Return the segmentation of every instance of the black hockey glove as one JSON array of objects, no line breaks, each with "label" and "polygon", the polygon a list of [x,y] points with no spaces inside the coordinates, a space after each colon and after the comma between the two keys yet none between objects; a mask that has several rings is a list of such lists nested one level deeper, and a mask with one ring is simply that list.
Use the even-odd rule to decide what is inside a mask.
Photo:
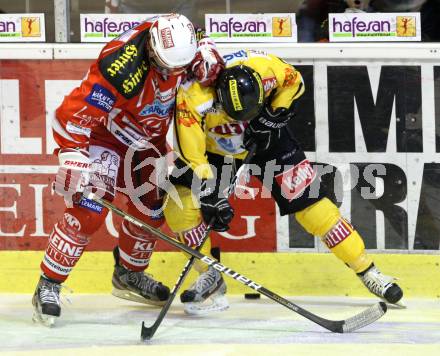
[{"label": "black hockey glove", "polygon": [[287,125],[288,121],[294,116],[294,111],[283,108],[278,108],[273,111],[270,105],[266,105],[259,117],[257,117],[251,120],[245,130],[244,134],[243,143],[246,149],[250,149],[250,148],[254,142],[257,146],[257,152],[268,150],[273,145],[280,139],[280,130]]},{"label": "black hockey glove", "polygon": [[214,221],[212,223],[212,229],[219,232],[223,232],[229,230],[229,224],[232,220],[234,216],[234,210],[231,206],[228,201],[225,197],[220,196],[216,189],[209,188],[209,183],[208,185],[205,180],[202,184],[202,189],[199,195],[201,210],[204,221],[209,224],[214,217]]}]

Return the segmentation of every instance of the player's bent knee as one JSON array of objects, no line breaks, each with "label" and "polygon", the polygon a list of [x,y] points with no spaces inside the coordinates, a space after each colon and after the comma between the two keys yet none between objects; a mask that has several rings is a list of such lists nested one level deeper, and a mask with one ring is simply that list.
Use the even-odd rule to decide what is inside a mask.
[{"label": "player's bent knee", "polygon": [[[177,185],[176,188],[178,195],[178,199],[169,195],[166,197],[164,205],[164,213],[167,224],[181,242],[192,248],[197,248],[205,235],[207,227],[202,218],[200,210],[196,205],[190,189],[183,186]],[[205,242],[201,250],[201,254],[210,255],[211,243],[209,237]],[[195,268],[198,272],[204,272],[207,268],[206,266],[196,261]]]},{"label": "player's bent knee", "polygon": [[341,217],[338,207],[332,202],[328,198],[324,198],[310,206],[294,214],[300,225],[308,232],[312,235],[322,237],[335,226]]},{"label": "player's bent knee", "polygon": [[321,239],[336,257],[348,265],[356,272],[362,271],[370,265],[372,261],[370,257],[365,253],[365,247],[362,238],[349,222],[342,217],[337,206],[328,199],[324,198],[295,215],[299,223],[310,233],[321,238]]},{"label": "player's bent knee", "polygon": [[180,185],[176,185],[178,196],[176,197],[167,194],[164,205],[164,213],[166,221],[171,230],[176,233],[181,233],[197,227],[202,223],[202,218],[200,210],[195,204],[195,201],[190,189]]},{"label": "player's bent knee", "polygon": [[89,236],[93,234],[105,223],[105,219],[109,210],[103,209],[100,213],[89,210],[85,208],[78,208],[76,207],[71,209],[66,209],[62,219],[63,223],[67,226],[74,224],[79,224],[79,230],[82,235],[87,235]]}]

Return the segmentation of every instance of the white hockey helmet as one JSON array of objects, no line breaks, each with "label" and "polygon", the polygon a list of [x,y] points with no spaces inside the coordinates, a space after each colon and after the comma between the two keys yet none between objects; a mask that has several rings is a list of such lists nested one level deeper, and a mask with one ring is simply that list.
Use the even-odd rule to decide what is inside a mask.
[{"label": "white hockey helmet", "polygon": [[150,28],[150,39],[149,43],[152,56],[157,65],[165,69],[178,69],[187,67],[195,56],[197,48],[197,42],[195,36],[195,31],[193,25],[185,16],[178,14],[160,15]]}]

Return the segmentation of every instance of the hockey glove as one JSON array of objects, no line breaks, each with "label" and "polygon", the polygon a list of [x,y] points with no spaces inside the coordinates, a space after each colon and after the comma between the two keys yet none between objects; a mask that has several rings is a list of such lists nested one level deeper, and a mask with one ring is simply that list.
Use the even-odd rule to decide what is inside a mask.
[{"label": "hockey glove", "polygon": [[283,108],[272,109],[270,105],[266,105],[263,110],[260,116],[255,118],[249,122],[249,124],[245,129],[243,141],[245,148],[249,150],[254,143],[257,145],[257,152],[268,150],[273,145],[280,139],[280,130],[287,125],[288,122],[294,115],[293,111]]},{"label": "hockey glove", "polygon": [[219,232],[223,232],[229,230],[229,224],[232,220],[234,216],[234,210],[231,206],[228,201],[225,197],[220,196],[216,189],[212,189],[208,187],[207,181],[202,182],[202,189],[199,195],[201,210],[204,221],[208,224],[212,222],[212,229]]},{"label": "hockey glove", "polygon": [[198,48],[194,59],[191,64],[191,69],[196,79],[200,84],[204,86],[208,86],[214,83],[220,73],[224,68],[225,64],[223,59],[217,50],[215,43],[208,37],[206,37],[201,39],[198,43]]},{"label": "hockey glove", "polygon": [[73,207],[73,202],[81,198],[80,192],[82,192],[87,184],[89,179],[90,164],[89,159],[89,153],[82,149],[74,149],[66,148],[60,150],[58,154],[60,165],[53,186],[53,190],[59,195],[63,196],[67,207],[69,208]]}]

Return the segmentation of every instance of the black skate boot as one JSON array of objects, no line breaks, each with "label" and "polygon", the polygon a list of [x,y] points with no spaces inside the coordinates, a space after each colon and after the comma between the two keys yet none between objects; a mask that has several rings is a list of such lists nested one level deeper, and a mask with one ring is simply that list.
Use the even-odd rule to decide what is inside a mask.
[{"label": "black skate boot", "polygon": [[41,276],[32,299],[32,303],[34,307],[33,320],[35,322],[40,322],[45,325],[50,327],[55,324],[55,320],[59,317],[61,313],[60,300],[60,294],[61,284],[48,278],[44,276]]},{"label": "black skate boot", "polygon": [[187,314],[193,314],[198,315],[205,314],[210,312],[226,310],[229,306],[228,300],[225,295],[226,293],[226,285],[220,272],[210,266],[207,271],[201,274],[196,281],[192,284],[190,288],[182,293],[180,297],[182,303],[184,303],[184,309]]},{"label": "black skate boot", "polygon": [[403,296],[403,292],[401,288],[394,282],[395,278],[382,274],[376,266],[373,264],[364,272],[357,274],[363,283],[369,290],[370,292],[374,294],[388,303],[402,306],[404,305],[399,302]]},{"label": "black skate boot", "polygon": [[115,267],[112,279],[113,289],[112,294],[117,297],[141,303],[160,306],[165,304],[169,296],[170,292],[169,288],[161,283],[154,280],[151,276],[146,274],[143,272],[135,272],[127,269],[119,264],[119,250],[117,246],[113,251],[113,253],[115,260]]}]

